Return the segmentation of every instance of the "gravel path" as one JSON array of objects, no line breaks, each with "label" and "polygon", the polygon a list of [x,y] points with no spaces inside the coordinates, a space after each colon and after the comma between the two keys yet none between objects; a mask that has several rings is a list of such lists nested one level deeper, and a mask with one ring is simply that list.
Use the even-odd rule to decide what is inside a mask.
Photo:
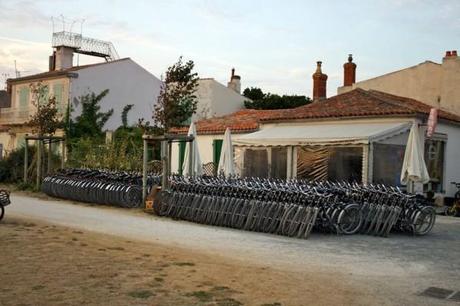
[{"label": "gravel path", "polygon": [[453,303],[420,296],[419,293],[432,286],[455,290],[460,290],[460,259],[460,218],[438,217],[435,228],[430,235],[422,237],[394,234],[389,238],[383,238],[359,235],[349,236],[338,236],[313,233],[308,240],[303,240],[201,225],[152,216],[136,211],[84,205],[76,205],[66,201],[44,200],[13,194],[12,199],[13,204],[6,209],[6,215],[37,219],[65,226],[175,246],[212,254],[219,254],[259,265],[267,265],[278,268],[296,271],[308,270],[312,265],[329,274],[339,270],[350,276],[347,280],[371,291],[377,298],[386,300],[389,305],[435,305],[447,305]]}]

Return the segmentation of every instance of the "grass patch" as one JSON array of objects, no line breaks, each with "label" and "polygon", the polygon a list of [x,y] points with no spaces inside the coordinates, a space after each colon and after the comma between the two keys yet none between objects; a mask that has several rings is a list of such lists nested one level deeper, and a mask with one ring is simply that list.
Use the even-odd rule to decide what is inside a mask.
[{"label": "grass patch", "polygon": [[154,295],[154,293],[152,291],[148,290],[136,290],[138,291],[134,291],[128,292],[128,295],[134,298],[137,298],[146,299]]},{"label": "grass patch", "polygon": [[174,262],[171,264],[178,266],[195,266],[195,263],[189,262]]},{"label": "grass patch", "polygon": [[195,291],[190,293],[185,294],[186,296],[190,296],[194,297],[198,299],[202,302],[208,302],[212,300],[214,295],[209,292],[205,291]]}]

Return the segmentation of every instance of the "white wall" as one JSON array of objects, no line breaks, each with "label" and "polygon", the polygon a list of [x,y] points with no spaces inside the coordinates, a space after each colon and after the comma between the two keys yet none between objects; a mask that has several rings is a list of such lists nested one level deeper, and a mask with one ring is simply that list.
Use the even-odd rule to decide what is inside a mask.
[{"label": "white wall", "polygon": [[[71,102],[74,103],[76,99],[85,94],[93,92],[97,94],[108,88],[110,93],[101,101],[101,111],[107,111],[113,108],[114,113],[105,126],[105,129],[114,130],[121,125],[121,113],[125,105],[130,104],[135,105],[128,114],[128,124],[135,124],[139,118],[143,118],[148,121],[152,122],[153,106],[156,101],[160,91],[161,81],[136,63],[130,59],[127,59],[86,68],[78,71],[78,78],[71,79]],[[80,106],[74,104],[75,109],[74,116],[78,115],[81,110]]]},{"label": "white wall", "polygon": [[198,100],[197,110],[195,115],[192,118],[193,121],[229,114],[244,108],[244,102],[247,98],[235,92],[235,91],[212,79],[199,79],[198,86],[196,93]]},{"label": "white wall", "polygon": [[443,123],[439,123],[436,129],[436,133],[442,133],[447,135],[447,141],[445,149],[444,182],[444,188],[446,191],[446,196],[452,196],[455,194],[456,190],[455,186],[450,183],[453,182],[460,182],[460,125],[455,125]]}]

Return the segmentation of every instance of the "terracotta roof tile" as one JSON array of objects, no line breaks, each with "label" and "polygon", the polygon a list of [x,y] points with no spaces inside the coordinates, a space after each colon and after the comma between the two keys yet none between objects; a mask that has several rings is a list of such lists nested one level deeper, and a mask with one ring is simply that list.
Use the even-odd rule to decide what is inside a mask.
[{"label": "terracotta roof tile", "polygon": [[[374,90],[365,90],[358,88],[346,93],[334,96],[330,98],[293,109],[267,110],[255,110],[245,109],[226,116],[203,120],[196,122],[198,134],[222,134],[228,126],[233,133],[239,133],[255,131],[259,128],[260,122],[275,122],[306,119],[365,117],[382,117],[407,115],[412,116],[419,114],[423,114],[428,115],[432,107],[419,101],[405,97],[397,96]],[[439,118],[459,122],[460,122],[460,116],[444,111],[439,111]],[[181,134],[187,133],[188,127],[172,129],[171,132]]]}]

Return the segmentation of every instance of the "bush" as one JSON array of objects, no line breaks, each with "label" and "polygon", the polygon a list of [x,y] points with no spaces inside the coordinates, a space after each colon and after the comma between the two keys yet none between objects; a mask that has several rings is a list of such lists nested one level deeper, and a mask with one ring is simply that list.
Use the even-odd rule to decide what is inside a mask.
[{"label": "bush", "polygon": [[[24,152],[26,148],[22,147],[13,151],[4,159],[0,161],[0,182],[15,183],[19,182],[23,179],[24,167]],[[28,167],[30,167],[32,163],[33,157],[35,153],[35,147],[29,146],[28,150],[29,156]],[[33,168],[29,170],[34,170]]]}]

